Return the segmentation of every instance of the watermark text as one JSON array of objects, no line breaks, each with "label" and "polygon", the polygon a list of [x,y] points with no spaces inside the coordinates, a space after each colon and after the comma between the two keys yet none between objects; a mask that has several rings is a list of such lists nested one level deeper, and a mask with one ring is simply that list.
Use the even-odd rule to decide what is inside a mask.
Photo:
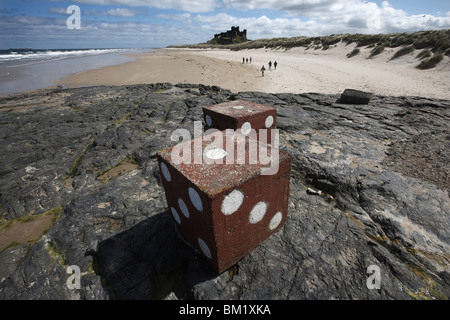
[{"label": "watermark text", "polygon": [[71,14],[66,21],[67,29],[81,29],[81,11],[79,6],[75,5],[71,5],[67,8],[66,13]]},{"label": "watermark text", "polygon": [[375,265],[371,265],[367,268],[366,272],[369,276],[367,279],[366,283],[367,287],[369,290],[376,289],[380,289],[381,287],[381,271],[379,266]]},{"label": "watermark text", "polygon": [[[240,129],[235,130],[229,129],[222,131],[215,129],[206,130],[203,136],[202,121],[194,121],[194,138],[192,139],[190,132],[186,129],[177,129],[172,133],[171,140],[179,143],[171,150],[171,159],[174,164],[183,164],[257,164],[263,166],[261,170],[261,175],[273,175],[278,172],[279,162],[279,129],[261,129],[257,131],[253,129],[248,129],[244,131]],[[272,143],[270,145],[266,144],[268,140]],[[203,145],[204,141],[208,144],[204,147]]]}]

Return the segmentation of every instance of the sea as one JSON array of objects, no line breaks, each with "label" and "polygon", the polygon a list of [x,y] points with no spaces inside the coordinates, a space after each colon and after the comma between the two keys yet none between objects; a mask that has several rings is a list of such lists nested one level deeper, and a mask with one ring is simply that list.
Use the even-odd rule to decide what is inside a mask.
[{"label": "sea", "polygon": [[22,48],[14,49],[0,49],[0,94],[10,94],[53,86],[55,81],[66,76],[90,69],[95,69],[107,66],[121,64],[135,59],[125,54],[148,52],[155,50],[148,48],[96,49],[42,49]]}]

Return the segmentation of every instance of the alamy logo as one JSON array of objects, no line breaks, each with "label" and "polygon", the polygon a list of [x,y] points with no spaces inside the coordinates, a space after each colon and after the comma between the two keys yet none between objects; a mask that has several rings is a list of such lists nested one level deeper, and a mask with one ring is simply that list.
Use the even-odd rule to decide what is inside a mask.
[{"label": "alamy logo", "polygon": [[81,289],[81,275],[80,268],[76,265],[71,265],[67,267],[66,272],[71,275],[67,279],[66,283],[67,287],[71,290],[76,289]]},{"label": "alamy logo", "polygon": [[81,29],[81,11],[79,6],[75,5],[71,5],[67,8],[66,13],[71,14],[66,21],[67,29]]},{"label": "alamy logo", "polygon": [[[208,129],[203,136],[202,121],[194,121],[194,136],[193,143],[191,143],[191,133],[186,129],[176,129],[172,134],[171,141],[182,141],[174,146],[171,152],[171,160],[176,164],[241,164],[258,164],[262,166],[261,175],[273,175],[278,172],[279,164],[279,129],[261,129],[257,131],[251,128],[239,129],[235,130],[229,129],[222,131],[215,129]],[[271,137],[271,145],[266,145],[270,133]],[[207,146],[203,150],[203,142],[208,142]]]},{"label": "alamy logo", "polygon": [[381,271],[379,266],[375,265],[371,265],[367,268],[366,273],[370,275],[367,279],[366,283],[367,287],[369,290],[376,289],[380,289],[381,287]]}]

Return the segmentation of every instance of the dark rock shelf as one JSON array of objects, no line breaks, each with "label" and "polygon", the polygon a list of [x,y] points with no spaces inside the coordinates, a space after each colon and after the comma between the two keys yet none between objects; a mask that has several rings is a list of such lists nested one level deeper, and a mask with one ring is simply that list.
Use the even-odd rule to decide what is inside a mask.
[{"label": "dark rock shelf", "polygon": [[[449,199],[450,145],[450,101],[413,97],[372,96],[366,104],[341,103],[339,95],[308,94],[273,94],[253,92],[232,93],[217,87],[194,85],[149,84],[128,86],[46,90],[0,98],[0,215],[2,223],[30,215],[39,215],[61,206],[61,215],[43,236],[27,243],[14,245],[0,252],[0,299],[225,299],[444,299],[450,297],[450,203]],[[289,214],[285,226],[227,272],[218,275],[177,235],[167,207],[156,161],[156,151],[175,144],[170,138],[174,129],[185,128],[193,134],[194,122],[202,119],[202,107],[235,99],[244,99],[278,108],[277,126],[280,131],[280,145],[293,156]],[[67,267],[77,265],[81,272],[81,289],[69,289]],[[374,265],[380,269],[380,289],[370,289],[368,268]]]}]

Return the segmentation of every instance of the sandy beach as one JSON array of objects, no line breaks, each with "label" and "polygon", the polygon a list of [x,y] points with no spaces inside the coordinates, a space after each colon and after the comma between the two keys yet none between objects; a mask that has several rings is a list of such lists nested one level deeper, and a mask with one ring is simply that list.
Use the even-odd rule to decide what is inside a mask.
[{"label": "sandy beach", "polygon": [[[153,52],[130,55],[137,60],[122,64],[81,72],[58,80],[54,83],[72,87],[95,85],[117,85],[164,82],[215,85],[234,92],[247,91],[255,91],[275,93],[298,93],[313,92],[334,94],[341,93],[347,88],[369,91],[380,95],[403,96],[419,96],[433,98],[450,99],[449,81],[450,77],[450,60],[447,56],[434,69],[420,70],[415,68],[420,61],[416,57],[418,50],[412,53],[394,60],[390,60],[397,49],[388,48],[381,54],[369,59],[370,49],[362,48],[360,54],[351,58],[345,56],[355,48],[355,44],[349,45],[339,44],[327,50],[319,50],[300,48],[274,50],[258,49],[236,51],[211,49],[161,49]],[[277,61],[279,67],[269,70],[268,61]],[[242,63],[242,57],[252,58],[252,63]],[[264,78],[259,70],[263,64],[266,69]]]}]

